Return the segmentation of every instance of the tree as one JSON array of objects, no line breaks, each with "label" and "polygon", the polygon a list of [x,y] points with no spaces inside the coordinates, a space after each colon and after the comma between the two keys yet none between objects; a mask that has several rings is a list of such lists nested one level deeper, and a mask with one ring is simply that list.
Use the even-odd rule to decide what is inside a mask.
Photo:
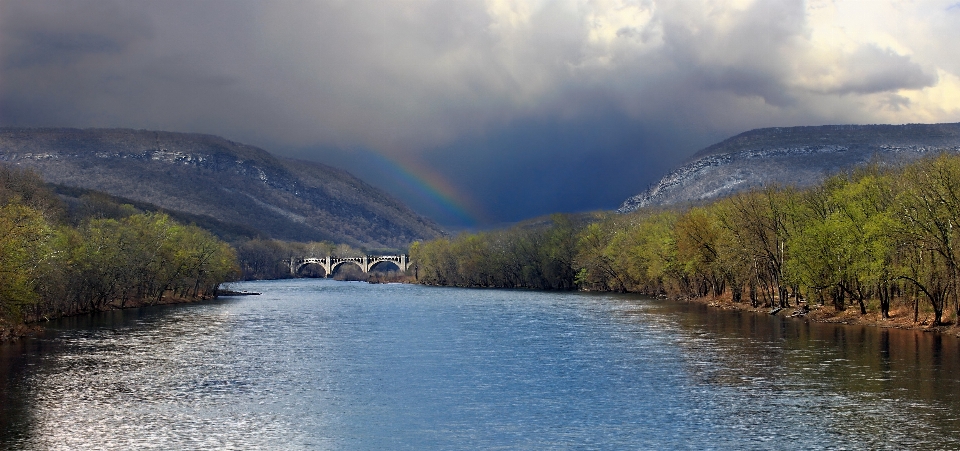
[{"label": "tree", "polygon": [[621,267],[617,267],[617,257],[620,253],[620,240],[614,241],[614,237],[618,230],[611,220],[589,224],[579,235],[578,240],[576,263],[580,269],[577,276],[577,282],[582,286],[589,289],[597,289],[605,291],[626,291],[626,275]]},{"label": "tree", "polygon": [[49,223],[56,223],[64,217],[64,208],[61,201],[57,197],[45,184],[38,174],[32,170],[9,167],[0,163],[0,205],[7,205],[13,203],[25,206],[37,212]]},{"label": "tree", "polygon": [[753,277],[750,282],[752,303],[756,305],[757,299],[753,294],[756,286],[761,288],[767,305],[772,305],[774,300],[778,300],[781,307],[785,307],[787,300],[787,278],[784,263],[787,252],[787,241],[796,219],[791,216],[797,209],[798,196],[794,190],[783,190],[776,187],[768,187],[761,190],[735,194],[728,199],[725,206],[719,213],[720,222],[734,237],[739,248],[749,255],[753,268]]},{"label": "tree", "polygon": [[42,263],[48,256],[48,242],[50,235],[49,227],[39,211],[16,202],[12,202],[0,207],[0,315],[21,322],[24,309],[38,301],[36,289],[41,273]]},{"label": "tree", "polygon": [[675,225],[678,264],[683,268],[684,272],[693,278],[694,291],[697,296],[705,296],[709,294],[719,296],[725,291],[726,275],[727,270],[723,264],[720,243],[722,234],[724,230],[708,208],[704,207],[698,207],[690,210],[679,217]]},{"label": "tree", "polygon": [[958,317],[960,317],[960,300],[957,295],[960,268],[957,245],[960,226],[960,159],[945,154],[935,158],[923,160],[906,168],[900,180],[901,188],[897,209],[903,220],[900,234],[909,249],[905,267],[908,273],[902,277],[911,282],[926,296],[934,310],[934,325],[942,324],[942,317],[945,306],[952,298]]}]

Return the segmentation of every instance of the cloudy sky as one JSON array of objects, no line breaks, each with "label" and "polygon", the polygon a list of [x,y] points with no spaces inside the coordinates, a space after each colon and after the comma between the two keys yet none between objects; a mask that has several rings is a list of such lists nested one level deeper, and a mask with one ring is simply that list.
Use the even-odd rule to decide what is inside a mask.
[{"label": "cloudy sky", "polygon": [[337,165],[390,192],[427,216],[449,226],[488,226],[554,212],[612,209],[701,148],[735,134],[757,127],[849,123],[960,122],[960,1],[735,0],[0,0],[0,126],[124,127],[210,133],[263,147],[273,153]]}]

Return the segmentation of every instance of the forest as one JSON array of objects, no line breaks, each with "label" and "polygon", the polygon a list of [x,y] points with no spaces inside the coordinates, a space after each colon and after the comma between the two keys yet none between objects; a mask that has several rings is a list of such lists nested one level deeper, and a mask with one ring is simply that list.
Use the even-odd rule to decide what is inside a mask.
[{"label": "forest", "polygon": [[523,226],[414,243],[410,250],[419,282],[427,285],[633,292],[655,296],[724,298],[756,307],[785,308],[791,305],[829,305],[839,311],[855,307],[863,316],[870,310],[888,319],[892,304],[912,310],[915,323],[921,310],[932,312],[934,326],[944,324],[951,311],[956,319],[960,311],[960,156],[941,153],[901,167],[874,165],[831,177],[822,183],[806,189],[772,186],[740,193],[708,203],[668,209],[643,209],[629,214],[599,213],[585,221],[575,216],[554,215],[546,226]]},{"label": "forest", "polygon": [[139,211],[132,206],[113,203],[95,195],[84,195],[75,204],[67,204],[33,172],[0,165],[0,331],[27,322],[106,309],[213,297],[221,283],[238,278],[239,270],[235,249],[209,232],[196,226],[178,223],[165,214]]}]

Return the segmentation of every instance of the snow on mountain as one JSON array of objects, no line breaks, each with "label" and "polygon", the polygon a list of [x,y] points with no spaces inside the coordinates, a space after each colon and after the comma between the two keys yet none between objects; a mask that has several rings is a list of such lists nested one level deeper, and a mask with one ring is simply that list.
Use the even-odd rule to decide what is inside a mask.
[{"label": "snow on mountain", "polygon": [[960,152],[960,123],[950,124],[865,125],[836,125],[809,127],[769,128],[749,131],[708,147],[695,154],[690,161],[671,172],[643,192],[626,200],[617,211],[623,213],[649,206],[661,206],[702,202],[732,194],[747,189],[774,184],[803,187],[818,183],[830,175],[872,162],[883,164],[900,164],[937,152]]}]

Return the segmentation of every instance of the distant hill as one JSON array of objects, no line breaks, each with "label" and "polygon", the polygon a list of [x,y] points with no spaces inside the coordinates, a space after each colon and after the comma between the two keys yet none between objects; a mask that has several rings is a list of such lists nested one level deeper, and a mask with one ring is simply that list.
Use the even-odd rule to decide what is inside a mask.
[{"label": "distant hill", "polygon": [[58,196],[65,208],[65,220],[76,227],[88,218],[106,218],[119,219],[140,212],[152,212],[163,213],[183,224],[192,224],[209,231],[225,241],[235,243],[258,238],[270,238],[267,234],[257,229],[241,224],[224,222],[212,217],[167,209],[149,203],[111,195],[100,191],[89,189],[56,184],[48,184],[52,192]]},{"label": "distant hill", "polygon": [[743,190],[770,184],[810,186],[833,174],[875,161],[882,164],[897,164],[912,161],[924,155],[943,151],[960,152],[960,123],[948,124],[864,125],[837,125],[757,129],[743,133],[701,150],[687,162],[641,193],[626,200],[617,211],[628,212],[643,207],[702,202]]},{"label": "distant hill", "polygon": [[344,171],[322,164],[276,157],[261,149],[209,135],[120,129],[61,129],[0,128],[0,162],[35,169],[48,182],[65,186],[98,190],[120,197],[150,204],[197,219],[207,218],[221,227],[232,225],[242,236],[257,233],[261,236],[296,241],[326,240],[369,248],[401,248],[413,241],[437,237],[443,233],[436,224],[418,215],[397,200]]}]

